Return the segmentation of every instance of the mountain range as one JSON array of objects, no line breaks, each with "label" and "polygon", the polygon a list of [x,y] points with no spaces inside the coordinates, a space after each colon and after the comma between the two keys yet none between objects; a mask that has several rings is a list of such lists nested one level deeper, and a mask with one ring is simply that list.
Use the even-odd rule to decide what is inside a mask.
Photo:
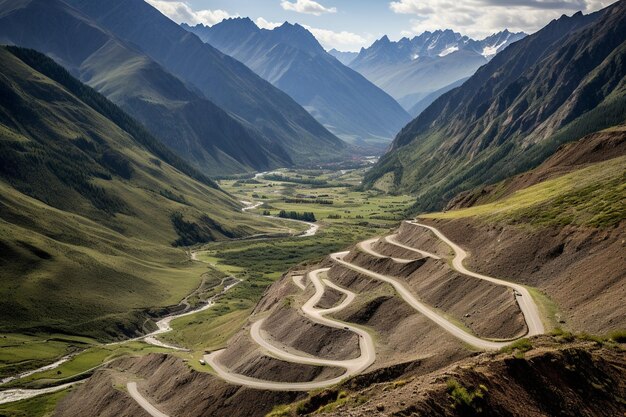
[{"label": "mountain range", "polygon": [[409,110],[429,94],[446,87],[472,75],[476,70],[509,45],[525,37],[525,33],[512,33],[507,30],[492,35],[482,40],[475,40],[448,29],[424,33],[411,39],[405,37],[394,43],[385,35],[369,47],[361,49],[357,57],[350,62],[349,66],[360,73],[394,97],[405,109]]},{"label": "mountain range", "polygon": [[317,120],[342,139],[362,145],[369,142],[382,142],[384,147],[411,118],[394,99],[357,72],[347,67],[325,51],[313,35],[301,25],[286,23],[272,30],[261,29],[249,18],[234,18],[225,20],[211,27],[200,25],[194,27],[182,26],[200,37],[204,41],[245,64],[266,80],[287,93],[308,110]]},{"label": "mountain range", "polygon": [[489,184],[536,166],[552,154],[562,143],[575,140],[586,134],[622,123],[626,118],[624,110],[626,101],[626,67],[622,59],[626,51],[626,2],[618,2],[604,10],[588,15],[580,13],[553,21],[541,30],[506,48],[461,86],[443,95],[427,108],[395,138],[392,149],[367,176],[366,183],[373,185],[382,178],[393,182],[394,189],[415,192],[419,198],[414,210],[441,208],[446,201],[458,193],[481,184]]},{"label": "mountain range", "polygon": [[115,0],[104,2],[92,0],[68,0],[68,2],[109,31],[121,38],[138,46],[145,53],[173,74],[222,108],[250,124],[286,151],[294,163],[301,165],[315,162],[333,160],[346,154],[346,144],[330,133],[289,96],[260,77],[242,63],[222,53],[179,26],[143,0]]},{"label": "mountain range", "polygon": [[[244,66],[204,44],[197,38],[184,40],[188,33],[176,26],[169,26],[189,48],[199,47],[201,52],[191,55],[196,59],[211,62],[216,76],[211,79],[223,79],[219,88],[199,80],[196,86],[152,57],[132,39],[122,38],[81,11],[60,0],[5,0],[0,5],[0,38],[3,42],[37,49],[52,57],[71,71],[73,75],[97,89],[138,119],[164,143],[206,174],[223,174],[266,169],[314,160],[321,154],[328,155],[340,153],[346,146],[321,126],[290,98],[258,77]],[[135,1],[136,12],[151,17],[151,26],[159,33],[172,22],[143,1]],[[216,92],[231,104],[215,104],[216,99],[207,97]],[[98,2],[80,2],[85,10]],[[254,111],[264,100],[263,111]],[[133,3],[123,2],[123,8]]]}]

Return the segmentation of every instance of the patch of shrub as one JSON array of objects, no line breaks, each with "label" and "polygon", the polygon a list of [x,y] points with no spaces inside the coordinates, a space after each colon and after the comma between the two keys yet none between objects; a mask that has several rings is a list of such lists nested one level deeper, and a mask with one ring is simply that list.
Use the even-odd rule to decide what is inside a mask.
[{"label": "patch of shrub", "polygon": [[167,189],[159,190],[159,194],[164,197],[170,200],[186,205],[190,205],[182,194],[177,195],[175,194],[171,191]]},{"label": "patch of shrub", "polygon": [[620,330],[618,331],[612,332],[609,336],[610,339],[618,343],[626,343],[626,330]]},{"label": "patch of shrub", "polygon": [[314,213],[310,212],[298,213],[300,212],[292,211],[288,212],[284,210],[281,210],[278,215],[278,217],[283,218],[293,219],[308,222],[315,222],[317,221],[315,217]]},{"label": "patch of shrub", "polygon": [[484,404],[484,398],[487,392],[487,387],[481,384],[478,388],[470,392],[455,379],[452,378],[447,381],[447,389],[449,397],[452,399],[451,408],[455,409],[462,415],[478,415],[482,414],[482,407]]}]

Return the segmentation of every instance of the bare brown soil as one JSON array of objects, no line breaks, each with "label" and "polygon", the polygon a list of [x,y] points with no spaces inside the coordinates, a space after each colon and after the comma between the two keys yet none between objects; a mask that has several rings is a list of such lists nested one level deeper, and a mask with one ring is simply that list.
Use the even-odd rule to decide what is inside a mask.
[{"label": "bare brown soil", "polygon": [[78,388],[62,401],[58,407],[54,417],[96,416],[101,417],[149,417],[125,391],[125,383],[130,379],[140,380],[139,388],[142,393],[147,393],[151,403],[165,413],[173,416],[216,417],[249,416],[262,416],[271,410],[275,404],[292,402],[304,395],[299,393],[283,393],[248,389],[228,384],[210,374],[193,371],[179,359],[172,356],[154,354],[145,357],[122,359],[111,364],[91,377],[87,384]]},{"label": "bare brown soil", "polygon": [[[430,258],[421,259],[407,264],[397,263],[387,258],[375,258],[367,254],[356,251],[347,256],[346,260],[373,271],[393,276],[405,282],[415,296],[454,320],[462,323],[478,335],[485,338],[507,339],[522,336],[527,332],[524,318],[518,306],[511,289],[469,276],[462,275],[451,268],[445,260],[437,260]],[[390,256],[397,256],[394,252]]]},{"label": "bare brown soil", "polygon": [[452,254],[450,247],[440,240],[430,231],[410,223],[402,222],[398,230],[397,240],[405,245],[429,252],[443,258],[451,256]]},{"label": "bare brown soil", "polygon": [[377,252],[383,255],[387,256],[391,256],[402,259],[413,260],[417,260],[423,258],[420,254],[388,243],[382,239],[372,245],[373,249]]},{"label": "bare brown soil", "polygon": [[[407,305],[388,285],[326,260],[320,265],[332,267],[327,276],[335,283],[359,295],[352,304],[334,317],[370,328],[375,339],[377,355],[375,363],[363,374],[353,378],[341,386],[356,400],[330,414],[340,416],[476,415],[495,416],[612,416],[624,414],[626,359],[623,350],[583,341],[567,342],[546,336],[531,339],[534,350],[525,352],[477,354]],[[470,253],[465,266],[478,272],[537,287],[556,303],[559,310],[552,325],[578,331],[601,333],[623,328],[626,321],[626,253],[626,224],[607,230],[568,227],[538,230],[519,226],[488,225],[465,219],[430,222]],[[230,385],[209,374],[193,371],[179,359],[164,355],[120,360],[99,372],[59,404],[57,416],[93,415],[104,416],[146,416],[121,387],[130,379],[141,379],[140,388],[157,407],[173,416],[263,416],[278,404],[285,404],[305,398],[305,394],[259,391]],[[370,269],[404,279],[415,295],[484,337],[513,337],[525,331],[524,321],[509,289],[455,273],[444,260],[420,259],[405,265],[353,251],[346,259]],[[301,315],[298,309],[314,292],[311,284],[302,292],[287,275],[271,286],[255,309],[253,318],[267,317],[263,328],[277,344],[330,359],[348,359],[358,356],[358,340],[349,332],[317,325]],[[250,338],[248,324],[230,342],[220,361],[234,371],[253,377],[279,381],[305,381],[326,379],[341,374],[341,369],[292,364],[263,355]],[[398,238],[401,242],[445,257],[450,255],[450,248],[425,229],[403,223]],[[453,378],[470,393],[480,389],[483,396],[466,405],[456,405],[446,384]],[[375,248],[387,256],[412,259],[405,250],[379,242]],[[343,295],[331,290],[319,304],[325,308],[337,304]],[[314,410],[325,404],[329,390],[315,395]]]},{"label": "bare brown soil", "polygon": [[[251,339],[248,326],[247,325],[230,340],[227,349],[219,356],[219,362],[236,373],[242,374],[250,377],[275,381],[294,382],[301,382],[328,379],[338,376],[343,373],[344,369],[322,367],[290,363],[265,355],[256,343]],[[354,346],[358,347],[356,340]]]},{"label": "bare brown soil", "polygon": [[355,358],[359,356],[358,337],[353,333],[345,330],[332,328],[314,323],[306,317],[294,306],[278,308],[268,317],[262,328],[270,334],[276,345],[287,345],[306,353],[327,359],[342,360]]},{"label": "bare brown soil", "polygon": [[541,229],[534,229],[520,226],[479,224],[469,219],[460,220],[434,222],[449,238],[471,251],[471,255],[466,261],[466,266],[476,271],[536,287],[547,294],[558,308],[555,325],[575,331],[599,334],[626,328],[626,305],[624,298],[626,287],[626,223],[610,229],[600,229],[573,227]]},{"label": "bare brown soil", "polygon": [[[320,414],[327,416],[355,417],[368,416],[515,416],[523,417],[566,416],[604,416],[609,417],[622,416],[626,411],[626,357],[623,348],[600,345],[587,341],[559,342],[556,338],[542,337],[532,339],[533,349],[525,353],[488,353],[463,360],[427,375],[421,375],[410,370],[406,371],[401,380],[388,383],[368,383],[366,389],[351,391],[349,396],[366,399],[364,404],[351,407],[339,407],[334,412]],[[454,397],[449,384],[454,381],[470,394],[481,393],[466,403]],[[316,401],[313,397],[304,402]]]},{"label": "bare brown soil", "polygon": [[322,297],[315,307],[319,308],[326,309],[330,308],[338,304],[341,300],[345,298],[345,295],[337,290],[326,286],[324,293]]}]

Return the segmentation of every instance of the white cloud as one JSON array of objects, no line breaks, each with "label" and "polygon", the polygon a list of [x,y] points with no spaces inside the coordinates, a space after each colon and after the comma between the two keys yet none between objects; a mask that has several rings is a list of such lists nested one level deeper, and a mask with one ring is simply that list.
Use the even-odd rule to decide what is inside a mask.
[{"label": "white cloud", "polygon": [[255,20],[256,25],[260,28],[272,30],[273,29],[280,26],[283,23],[271,22],[268,21],[262,17],[260,17]]},{"label": "white cloud", "polygon": [[312,33],[324,48],[328,50],[334,48],[343,51],[358,51],[362,47],[368,46],[374,40],[372,35],[362,36],[351,32],[345,31],[336,32],[331,30],[315,28],[305,25],[304,27]]},{"label": "white cloud", "polygon": [[180,1],[154,0],[146,0],[146,2],[150,4],[172,20],[179,24],[182,23],[187,23],[191,25],[203,24],[211,26],[220,22],[225,19],[232,17],[238,17],[238,15],[232,15],[223,10],[201,10],[195,11],[190,7],[188,3]]},{"label": "white cloud", "polygon": [[318,16],[325,13],[336,13],[337,9],[333,7],[328,8],[315,1],[311,0],[297,0],[293,3],[287,0],[283,0],[281,3],[281,7],[285,10],[291,11]]},{"label": "white cloud", "polygon": [[413,15],[410,32],[414,35],[429,31],[448,28],[476,38],[483,37],[507,28],[513,31],[535,32],[547,24],[550,20],[558,18],[563,14],[571,15],[574,11],[581,10],[586,13],[592,12],[609,5],[616,0],[466,0],[462,1],[454,0],[397,0],[389,2],[389,7],[394,13]]}]

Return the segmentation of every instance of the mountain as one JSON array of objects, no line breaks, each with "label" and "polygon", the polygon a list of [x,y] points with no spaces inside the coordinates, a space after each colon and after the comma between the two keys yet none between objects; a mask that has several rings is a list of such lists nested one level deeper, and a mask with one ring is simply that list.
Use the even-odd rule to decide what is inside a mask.
[{"label": "mountain", "polygon": [[[212,372],[207,372],[176,355],[158,354],[119,359],[105,366],[60,402],[55,412],[60,416],[94,415],[108,417],[144,415],[139,403],[120,388],[120,374],[141,382],[142,393],[152,406],[173,416],[296,416],[309,415],[369,417],[373,415],[466,417],[471,416],[613,416],[622,415],[626,406],[615,398],[625,398],[626,361],[624,353],[626,309],[623,299],[626,277],[624,181],[626,154],[626,128],[620,125],[563,147],[542,166],[484,192],[474,191],[484,201],[465,202],[469,208],[420,216],[419,223],[403,222],[391,239],[371,239],[354,247],[339,265],[335,254],[316,265],[300,265],[287,272],[267,289],[246,323],[219,352],[209,348]],[[480,337],[512,342],[498,350],[483,352],[457,339],[451,331],[438,326],[406,300],[412,294],[436,313]],[[451,247],[439,240],[444,236],[470,252],[464,263],[469,270],[507,279],[506,284],[521,284],[530,291],[522,296],[499,284],[455,271]],[[370,334],[376,336],[372,361],[362,373],[348,377],[324,364],[342,364],[360,361]],[[518,305],[536,303],[546,334],[529,335]],[[336,326],[323,325],[306,318],[308,307],[316,302],[316,312],[333,310],[325,318],[340,320]],[[304,393],[284,391],[327,382],[327,386]],[[434,253],[437,257],[415,253],[417,248]],[[316,268],[323,268],[324,280],[317,278]],[[355,328],[368,330],[357,336],[350,332]],[[388,285],[398,279],[401,291]],[[262,390],[278,381],[283,385]],[[421,225],[436,227],[436,234]],[[205,318],[193,321],[206,324]]]},{"label": "mountain", "polygon": [[438,98],[442,95],[451,90],[462,85],[466,81],[470,78],[468,77],[454,82],[444,87],[429,94],[416,103],[408,112],[414,117],[416,117],[420,114]]},{"label": "mountain", "polygon": [[50,59],[36,51],[4,46],[0,50],[0,164],[0,312],[0,332],[25,331],[90,335],[102,340],[140,333],[151,307],[173,305],[197,286],[200,271],[187,261],[187,255],[176,246],[250,235],[269,230],[265,220],[251,218],[240,211],[240,204],[209,179],[175,155],[123,111],[94,90],[81,83]]},{"label": "mountain", "polygon": [[391,150],[367,175],[366,184],[373,185],[384,176],[393,182],[396,189],[413,191],[419,197],[414,210],[438,208],[457,193],[479,185],[492,183],[535,166],[547,158],[563,143],[623,122],[626,118],[626,68],[622,58],[626,50],[626,2],[619,2],[601,11],[587,16],[580,13],[553,21],[540,31],[506,48],[460,87],[445,94],[425,110],[398,135]]},{"label": "mountain", "polygon": [[175,76],[219,106],[255,128],[268,138],[276,148],[285,150],[292,161],[300,165],[336,159],[346,154],[347,145],[328,131],[290,97],[261,78],[243,64],[213,48],[166,17],[153,7],[142,0],[113,0],[105,2],[94,0],[66,0],[72,5],[117,37],[133,44]]},{"label": "mountain", "polygon": [[312,34],[302,26],[286,23],[272,30],[260,29],[249,18],[226,19],[211,27],[200,25],[186,28],[198,35],[201,39],[245,64],[266,80],[287,93],[303,106],[319,121],[337,136],[354,143],[381,142],[384,147],[411,118],[390,96],[353,70],[345,66],[325,51]]},{"label": "mountain", "polygon": [[496,54],[512,43],[527,36],[523,33],[512,33],[507,30],[478,41],[449,30],[438,30],[434,32],[426,32],[411,39],[405,38],[393,43],[386,35],[367,48],[363,48],[355,59],[350,63],[350,67],[359,72],[391,95],[408,110],[429,94],[470,76]]},{"label": "mountain", "polygon": [[49,55],[66,67],[77,78],[95,88],[136,118],[154,135],[200,170],[210,175],[256,170],[262,170],[291,164],[291,159],[283,148],[271,142],[265,135],[249,124],[230,115],[197,92],[193,91],[177,78],[135,47],[121,40],[78,11],[58,0],[6,0],[0,3],[0,38],[3,42],[36,49]]},{"label": "mountain", "polygon": [[330,50],[329,49],[328,53],[337,59],[343,64],[347,66],[358,56],[358,53],[356,52],[347,51],[347,52],[337,50],[337,49],[334,48]]}]

